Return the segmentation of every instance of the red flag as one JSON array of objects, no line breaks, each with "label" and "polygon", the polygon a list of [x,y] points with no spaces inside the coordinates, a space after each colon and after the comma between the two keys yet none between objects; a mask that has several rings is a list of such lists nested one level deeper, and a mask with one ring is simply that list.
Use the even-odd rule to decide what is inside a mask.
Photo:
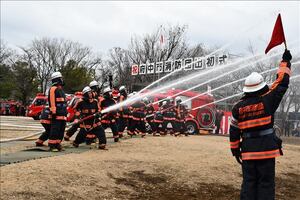
[{"label": "red flag", "polygon": [[281,43],[285,42],[285,37],[282,23],[281,19],[281,15],[279,13],[273,30],[273,31],[271,40],[265,51],[265,54],[267,54],[269,50],[278,45],[283,44]]}]

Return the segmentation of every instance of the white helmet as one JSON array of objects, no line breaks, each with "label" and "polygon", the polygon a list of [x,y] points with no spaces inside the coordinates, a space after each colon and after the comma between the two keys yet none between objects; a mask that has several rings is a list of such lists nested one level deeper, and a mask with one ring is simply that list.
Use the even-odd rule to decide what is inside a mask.
[{"label": "white helmet", "polygon": [[84,94],[91,91],[91,88],[88,86],[84,87],[84,89],[82,91],[83,95]]},{"label": "white helmet", "polygon": [[162,105],[166,105],[167,103],[167,101],[163,101],[162,104]]},{"label": "white helmet", "polygon": [[106,87],[103,91],[103,93],[111,92],[111,91],[110,87]]},{"label": "white helmet", "polygon": [[120,91],[125,91],[126,89],[126,87],[124,86],[120,86],[119,91],[122,92]]},{"label": "white helmet", "polygon": [[182,99],[178,96],[175,98],[175,102],[180,101],[182,101]]},{"label": "white helmet", "polygon": [[56,72],[54,72],[51,76],[51,80],[58,78],[62,78],[62,74],[58,71]]},{"label": "white helmet", "polygon": [[149,101],[147,97],[145,97],[141,100],[144,102],[148,102]]},{"label": "white helmet", "polygon": [[89,87],[98,86],[98,82],[94,80],[95,81],[91,81],[89,84]]},{"label": "white helmet", "polygon": [[171,96],[169,96],[165,99],[168,101],[173,101],[173,100]]},{"label": "white helmet", "polygon": [[248,93],[259,91],[261,89],[266,85],[266,82],[264,82],[264,79],[262,75],[256,72],[253,72],[246,78],[245,83],[243,88],[243,92]]}]

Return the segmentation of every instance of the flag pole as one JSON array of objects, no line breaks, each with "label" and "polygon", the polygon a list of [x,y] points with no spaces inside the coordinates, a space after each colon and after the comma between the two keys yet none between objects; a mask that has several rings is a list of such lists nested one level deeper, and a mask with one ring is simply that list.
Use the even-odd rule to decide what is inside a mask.
[{"label": "flag pole", "polygon": [[287,51],[287,46],[286,41],[284,41],[285,48]]}]

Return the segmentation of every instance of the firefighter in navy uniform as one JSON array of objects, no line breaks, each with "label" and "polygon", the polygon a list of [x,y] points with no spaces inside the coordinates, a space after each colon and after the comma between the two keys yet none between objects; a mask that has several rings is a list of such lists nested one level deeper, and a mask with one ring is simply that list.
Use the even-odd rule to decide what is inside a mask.
[{"label": "firefighter in navy uniform", "polygon": [[162,109],[161,111],[163,115],[163,121],[162,128],[163,134],[167,135],[167,126],[170,122],[172,126],[172,129],[170,133],[173,134],[176,129],[175,116],[175,108],[173,104],[172,99],[171,97],[167,97],[166,99],[167,100],[163,102]]},{"label": "firefighter in navy uniform", "polygon": [[186,128],[185,121],[185,117],[187,116],[188,112],[185,106],[181,104],[182,101],[180,97],[176,97],[175,99],[176,105],[175,109],[176,113],[175,124],[176,122],[176,131],[175,136],[178,136],[180,134],[185,134],[185,136],[189,136],[188,135]]},{"label": "firefighter in navy uniform", "polygon": [[131,124],[129,128],[130,134],[134,134],[136,130],[139,131],[142,137],[145,137],[146,133],[146,129],[145,122],[146,121],[145,116],[146,110],[146,105],[143,101],[139,100],[138,100],[131,105],[132,109],[132,120]]},{"label": "firefighter in navy uniform", "polygon": [[42,111],[40,117],[40,122],[44,128],[45,129],[45,133],[44,131],[35,143],[36,145],[37,146],[46,146],[43,144],[46,140],[50,139],[49,138],[51,123],[51,118],[49,106],[46,106]]},{"label": "firefighter in navy uniform", "polygon": [[232,110],[232,119],[230,127],[230,144],[232,153],[236,158],[238,162],[242,164],[243,180],[241,192],[241,200],[275,200],[275,157],[282,155],[281,146],[282,141],[276,136],[273,129],[274,121],[274,114],[278,107],[284,95],[288,88],[291,69],[290,60],[293,58],[287,49],[283,55],[283,59],[277,72],[277,78],[270,89],[264,81],[262,76],[258,73],[254,72],[246,78],[243,90],[245,94],[238,103],[235,104]]},{"label": "firefighter in navy uniform", "polygon": [[[130,110],[129,106],[124,106],[120,108],[119,113],[119,121],[118,126],[119,136],[122,137],[123,135],[123,133],[126,127],[128,128],[128,126],[130,115]],[[119,102],[122,102],[126,100],[128,96],[125,86],[121,86],[119,89],[120,95]]]},{"label": "firefighter in navy uniform", "polygon": [[[116,121],[117,111],[113,110],[103,114],[102,117],[101,121],[103,129],[111,128],[113,134],[114,142],[118,142],[119,140],[119,136],[118,129]],[[108,87],[103,90],[103,98],[99,103],[100,111],[101,111],[107,108],[116,104],[115,100],[112,97],[112,92],[110,88]]]},{"label": "firefighter in navy uniform", "polygon": [[64,84],[61,73],[59,72],[54,72],[51,76],[52,85],[49,91],[49,94],[48,99],[51,117],[51,125],[49,137],[48,146],[50,147],[50,151],[61,151],[63,150],[61,144],[61,142],[64,136],[65,126],[66,126],[67,112],[67,106],[65,94],[62,88]]},{"label": "firefighter in navy uniform", "polygon": [[99,149],[105,149],[106,145],[106,138],[105,133],[101,125],[101,123],[99,119],[99,115],[97,113],[99,112],[98,101],[94,99],[94,97],[90,87],[88,87],[88,86],[83,89],[82,94],[83,92],[83,99],[77,103],[75,107],[74,108],[76,111],[75,116],[76,118],[74,122],[76,123],[80,119],[82,119],[89,116],[94,115],[96,116],[94,116],[81,122],[79,126],[80,130],[75,139],[73,143],[74,148],[75,147],[79,147],[77,146],[85,141],[88,145],[89,144],[97,137],[99,141]]},{"label": "firefighter in navy uniform", "polygon": [[146,122],[148,123],[150,127],[149,134],[153,134],[155,129],[155,125],[154,118],[155,110],[152,103],[151,103],[147,97],[146,96],[143,100],[146,105]]}]

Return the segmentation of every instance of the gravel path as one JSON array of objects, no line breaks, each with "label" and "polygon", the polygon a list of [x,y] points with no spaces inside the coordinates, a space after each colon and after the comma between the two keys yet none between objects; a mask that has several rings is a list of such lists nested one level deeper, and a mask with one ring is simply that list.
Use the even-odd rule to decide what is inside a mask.
[{"label": "gravel path", "polygon": [[[104,199],[155,199],[159,200],[176,199],[202,199],[206,200],[221,199],[239,199],[239,190],[241,182],[241,170],[239,166],[231,155],[227,137],[209,136],[172,137],[167,135],[166,137],[156,137],[136,138],[109,146],[109,151],[93,150],[79,154],[70,154],[62,156],[47,158],[9,165],[0,168],[1,174],[1,199]],[[296,144],[285,144],[284,149],[285,155],[277,159],[277,188],[276,192],[277,198],[287,200],[300,198],[300,146]]]}]

